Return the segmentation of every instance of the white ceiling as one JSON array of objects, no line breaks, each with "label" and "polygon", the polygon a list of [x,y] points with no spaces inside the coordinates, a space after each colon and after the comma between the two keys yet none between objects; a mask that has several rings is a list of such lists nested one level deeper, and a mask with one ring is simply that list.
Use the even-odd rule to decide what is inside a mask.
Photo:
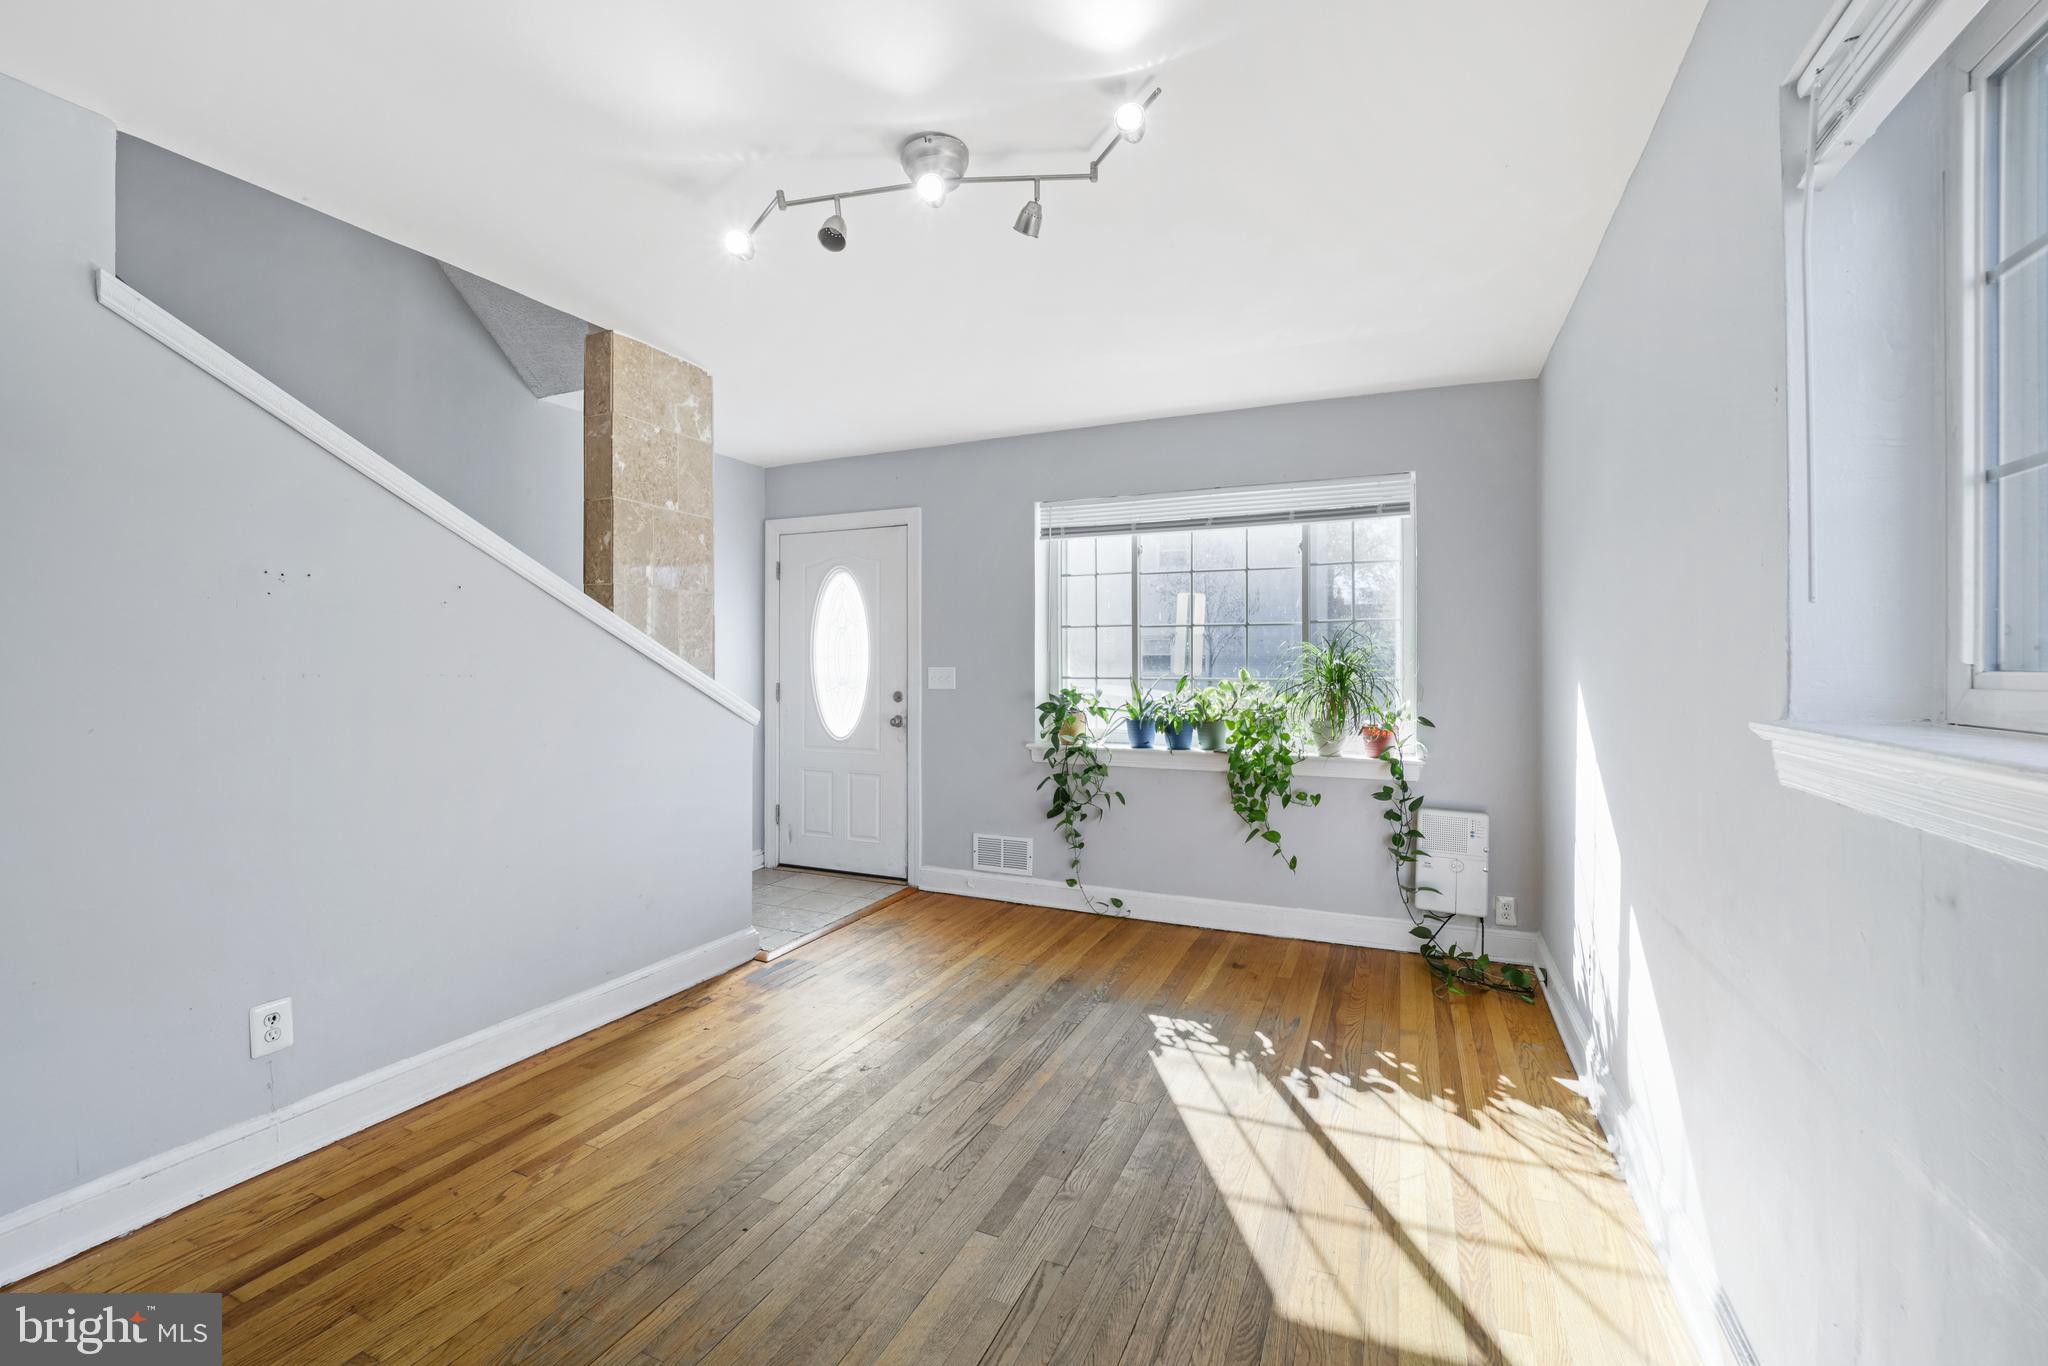
[{"label": "white ceiling", "polygon": [[[592,320],[693,358],[715,374],[719,450],[766,464],[1195,411],[1537,374],[1574,297],[1695,26],[1703,0],[584,0],[360,0],[316,4],[253,0],[0,0],[0,70],[110,116],[121,128]],[[1098,185],[1047,186],[1041,239],[1009,231],[1026,189],[968,186],[937,212],[902,194],[847,204],[851,246],[834,257],[813,238],[824,208],[772,218],[752,263],[732,262],[718,244],[782,188],[793,196],[894,180],[899,139],[927,127],[966,138],[976,174],[1086,167],[1116,102],[1155,81],[1165,87],[1146,140],[1113,154]]]}]

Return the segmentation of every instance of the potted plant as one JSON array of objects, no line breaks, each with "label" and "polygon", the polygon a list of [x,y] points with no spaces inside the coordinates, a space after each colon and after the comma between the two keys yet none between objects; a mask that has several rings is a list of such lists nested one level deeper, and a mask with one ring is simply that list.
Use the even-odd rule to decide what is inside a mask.
[{"label": "potted plant", "polygon": [[1364,741],[1368,757],[1380,759],[1395,745],[1404,714],[1397,698],[1384,686],[1362,712],[1360,734]]},{"label": "potted plant", "polygon": [[1122,709],[1126,718],[1127,740],[1130,748],[1153,748],[1159,717],[1159,703],[1133,677],[1131,684],[1131,696]]},{"label": "potted plant", "polygon": [[1384,652],[1377,643],[1347,628],[1322,644],[1304,644],[1286,690],[1287,699],[1309,724],[1319,756],[1337,756],[1354,723],[1374,705],[1386,699]]},{"label": "potted plant", "polygon": [[1233,693],[1228,684],[1217,684],[1200,689],[1193,697],[1191,707],[1195,732],[1195,743],[1200,749],[1219,752],[1225,749],[1227,742],[1227,729]]},{"label": "potted plant", "polygon": [[1182,676],[1173,687],[1158,703],[1158,727],[1170,750],[1190,750],[1194,742],[1196,720],[1194,702],[1195,695],[1190,689],[1188,676]]}]

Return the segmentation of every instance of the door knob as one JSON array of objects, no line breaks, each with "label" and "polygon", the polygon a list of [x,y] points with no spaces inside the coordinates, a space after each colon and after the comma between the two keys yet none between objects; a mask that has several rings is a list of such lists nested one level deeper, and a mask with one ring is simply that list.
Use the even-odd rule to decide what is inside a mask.
[{"label": "door knob", "polygon": [[901,714],[891,715],[889,723],[892,727],[901,728],[904,726],[904,716]]}]

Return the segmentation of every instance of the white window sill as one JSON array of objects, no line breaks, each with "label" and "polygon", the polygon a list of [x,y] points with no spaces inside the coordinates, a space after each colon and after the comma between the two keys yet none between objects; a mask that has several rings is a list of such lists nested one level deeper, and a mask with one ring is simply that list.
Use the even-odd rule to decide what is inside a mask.
[{"label": "white window sill", "polygon": [[[1222,773],[1227,768],[1224,754],[1201,750],[1172,750],[1162,746],[1138,750],[1122,744],[1097,743],[1097,752],[1105,756],[1112,768],[1133,768]],[[1361,748],[1356,752],[1328,758],[1309,754],[1298,760],[1293,771],[1297,779],[1371,781],[1382,781],[1390,776],[1386,760],[1368,757]],[[1412,779],[1420,775],[1424,760],[1410,755],[1403,762],[1408,776]],[[1031,741],[1026,746],[1034,760],[1043,761],[1047,747],[1042,741]]]},{"label": "white window sill", "polygon": [[1796,722],[1754,723],[1752,729],[1771,744],[1779,783],[1864,812],[2036,867],[2048,868],[2048,737],[1934,724]]}]

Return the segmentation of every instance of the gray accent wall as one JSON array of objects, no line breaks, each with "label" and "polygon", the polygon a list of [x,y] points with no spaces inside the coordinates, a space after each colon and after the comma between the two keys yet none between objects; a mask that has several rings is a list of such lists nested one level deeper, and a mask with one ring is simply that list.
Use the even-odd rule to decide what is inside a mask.
[{"label": "gray accent wall", "polygon": [[118,137],[116,214],[119,275],[124,281],[570,582],[582,582],[582,420],[577,411],[537,399],[436,261],[305,206],[130,136]]},{"label": "gray accent wall", "polygon": [[[1720,1322],[1740,1325],[1759,1362],[1914,1366],[2036,1359],[2048,1296],[2048,1023],[2039,970],[2048,957],[2048,875],[1779,787],[1753,721],[1778,719],[1787,708],[1788,600],[1799,587],[1789,517],[1785,228],[1778,86],[1823,15],[1827,0],[1711,0],[1658,124],[1542,378],[1543,934],[1562,972],[1552,988],[1588,1021],[1604,1122],[1623,1142],[1652,1234],[1665,1253],[1696,1332],[1722,1360]],[[1882,229],[1909,241],[1924,220],[1907,204]],[[1822,545],[1823,595],[1851,582]],[[1937,467],[1945,452],[1901,426]]]},{"label": "gray accent wall", "polygon": [[[925,662],[958,668],[957,690],[924,693],[924,863],[966,869],[974,832],[1035,837],[1039,876],[1065,876],[1037,783],[1043,772],[1024,750],[1034,724],[1034,504],[1053,499],[1416,470],[1420,569],[1419,644],[1423,709],[1437,722],[1423,779],[1432,802],[1491,814],[1493,889],[1518,895],[1525,927],[1539,914],[1536,778],[1535,385],[1525,382],[1421,391],[1117,425],[768,469],[769,518],[906,506],[923,508]],[[1284,814],[1278,824],[1300,867],[1296,873],[1245,843],[1221,775],[1129,770],[1118,781],[1130,800],[1090,836],[1085,875],[1106,886],[1371,916],[1401,916],[1368,783],[1322,782],[1322,806]]]},{"label": "gray accent wall", "polygon": [[[115,254],[115,131],[106,120],[1,76],[0,83],[0,492],[0,1060],[0,1214],[748,927],[746,792],[753,740],[745,722],[289,429],[94,301],[92,274]],[[258,1061],[248,1057],[247,1007],[287,994],[295,1000],[296,1045]]]}]

